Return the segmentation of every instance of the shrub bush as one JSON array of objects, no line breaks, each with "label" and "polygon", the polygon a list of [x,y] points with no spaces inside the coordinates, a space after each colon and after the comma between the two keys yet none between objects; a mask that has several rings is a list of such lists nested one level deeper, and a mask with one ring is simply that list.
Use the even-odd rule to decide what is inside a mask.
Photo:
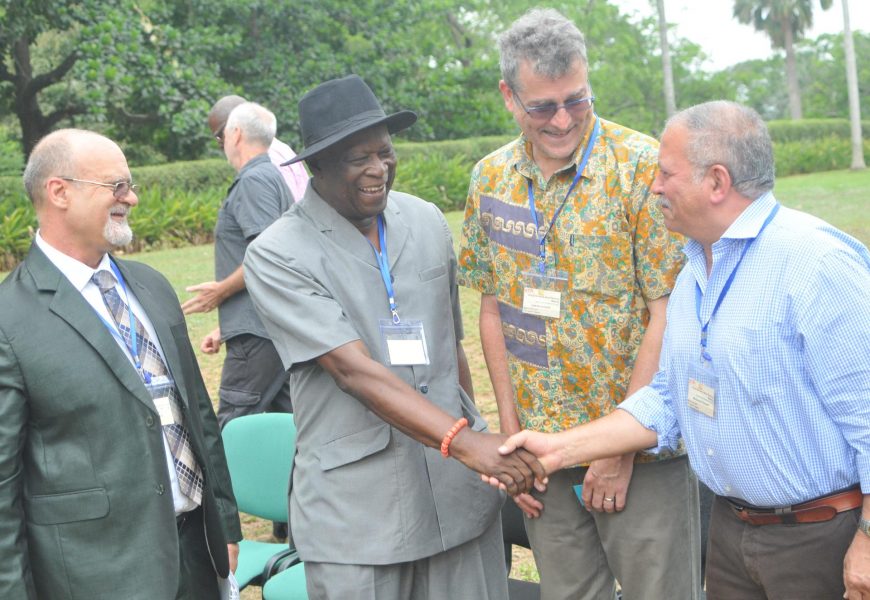
[{"label": "shrub bush", "polygon": [[[849,140],[851,135],[849,119],[804,119],[799,121],[787,120],[777,120],[768,122],[768,127],[774,144],[807,140],[822,140],[833,136]],[[870,121],[862,121],[863,139],[870,139]]]},{"label": "shrub bush", "polygon": [[[820,139],[783,142],[774,144],[774,152],[777,177],[800,174],[843,169],[849,169],[851,162],[851,139],[830,135]],[[864,154],[866,162],[870,162],[870,139],[864,139]]]}]

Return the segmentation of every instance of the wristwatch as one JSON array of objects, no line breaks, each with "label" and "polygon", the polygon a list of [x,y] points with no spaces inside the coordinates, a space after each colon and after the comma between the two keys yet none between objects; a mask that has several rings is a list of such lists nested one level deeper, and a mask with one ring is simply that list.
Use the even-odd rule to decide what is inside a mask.
[{"label": "wristwatch", "polygon": [[861,517],[858,524],[858,529],[866,535],[870,537],[870,520]]}]

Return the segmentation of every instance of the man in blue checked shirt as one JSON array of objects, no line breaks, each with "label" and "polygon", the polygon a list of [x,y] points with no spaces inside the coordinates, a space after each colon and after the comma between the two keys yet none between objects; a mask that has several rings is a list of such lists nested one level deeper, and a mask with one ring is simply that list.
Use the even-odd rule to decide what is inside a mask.
[{"label": "man in blue checked shirt", "polygon": [[548,471],[640,449],[653,453],[676,446],[682,435],[697,476],[716,493],[711,520],[706,575],[708,599],[770,599],[870,598],[870,364],[870,253],[860,242],[812,216],[780,206],[773,195],[774,167],[771,141],[764,122],[752,109],[720,100],[696,106],[675,115],[665,127],[659,155],[660,171],[652,190],[662,195],[660,205],[668,228],[691,238],[684,250],[688,259],[670,298],[659,372],[650,384],[631,396],[612,415],[555,435],[524,431],[507,440],[502,453],[524,446],[537,455]]}]

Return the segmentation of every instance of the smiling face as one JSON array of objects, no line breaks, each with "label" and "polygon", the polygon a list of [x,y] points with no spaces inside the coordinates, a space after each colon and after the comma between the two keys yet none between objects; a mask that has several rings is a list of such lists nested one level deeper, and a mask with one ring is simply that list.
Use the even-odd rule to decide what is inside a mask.
[{"label": "smiling face", "polygon": [[573,113],[562,107],[548,120],[538,120],[529,115],[523,107],[529,108],[545,105],[563,105],[567,102],[591,96],[586,66],[578,59],[564,76],[553,79],[535,73],[530,63],[526,61],[521,63],[517,72],[517,89],[511,90],[504,81],[500,82],[500,87],[506,106],[513,114],[525,136],[532,144],[534,159],[546,177],[570,162],[593,118],[593,110],[590,103],[587,110]]},{"label": "smiling face", "polygon": [[[63,181],[65,205],[64,224],[66,242],[74,247],[75,253],[66,252],[87,264],[97,264],[104,253],[116,247],[128,244],[132,239],[132,232],[128,223],[129,210],[138,203],[138,197],[132,190],[116,200],[112,188],[71,181]],[[95,136],[85,141],[80,148],[79,156],[87,159],[76,161],[78,167],[72,176],[81,179],[113,184],[122,181],[130,181],[130,174],[125,157],[119,147],[109,140]]]},{"label": "smiling face", "polygon": [[340,214],[364,233],[370,231],[376,217],[384,211],[387,203],[387,197],[395,178],[397,160],[387,128],[383,125],[363,130],[317,155],[310,162],[314,178],[313,184],[318,194]]},{"label": "smiling face", "polygon": [[694,167],[687,156],[688,132],[684,126],[674,125],[667,128],[662,137],[659,152],[659,171],[651,189],[655,193],[661,196],[659,204],[664,218],[665,224],[669,230],[691,237],[703,243],[707,240],[703,232],[709,220],[709,213],[705,195],[706,177],[696,182]]}]

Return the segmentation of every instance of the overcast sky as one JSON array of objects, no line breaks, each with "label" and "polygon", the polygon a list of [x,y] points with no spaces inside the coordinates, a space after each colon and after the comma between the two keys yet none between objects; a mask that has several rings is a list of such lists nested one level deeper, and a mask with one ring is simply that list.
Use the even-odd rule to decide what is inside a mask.
[{"label": "overcast sky", "polygon": [[[732,17],[734,0],[664,0],[667,22],[672,25],[671,32],[697,43],[710,58],[706,65],[708,70],[715,71],[746,60],[769,57],[772,53],[768,36],[755,31],[751,25],[742,25]],[[807,37],[814,38],[823,33],[842,32],[843,18],[841,0],[834,0],[830,9],[822,12],[818,2],[814,0],[814,27],[807,33]],[[855,31],[870,32],[870,0],[848,0],[851,29]],[[631,15],[656,16],[655,0],[610,0],[626,14]]]}]

